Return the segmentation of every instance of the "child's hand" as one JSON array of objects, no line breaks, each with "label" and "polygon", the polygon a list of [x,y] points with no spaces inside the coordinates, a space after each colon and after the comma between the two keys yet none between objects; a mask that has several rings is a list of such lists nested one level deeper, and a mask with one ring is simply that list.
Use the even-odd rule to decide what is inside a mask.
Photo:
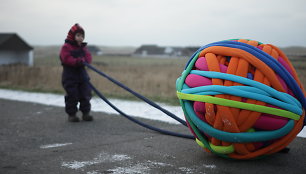
[{"label": "child's hand", "polygon": [[84,64],[85,60],[84,58],[77,58],[76,62],[76,66],[82,66]]}]

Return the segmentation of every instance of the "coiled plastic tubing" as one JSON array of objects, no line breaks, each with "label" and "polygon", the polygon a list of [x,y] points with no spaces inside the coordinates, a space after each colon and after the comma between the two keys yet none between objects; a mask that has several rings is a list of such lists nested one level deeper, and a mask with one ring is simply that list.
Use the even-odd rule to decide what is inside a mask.
[{"label": "coiled plastic tubing", "polygon": [[177,94],[184,112],[187,124],[196,138],[196,142],[208,152],[212,152],[223,157],[235,159],[250,159],[268,155],[282,150],[291,142],[302,129],[305,124],[305,91],[300,81],[294,68],[285,54],[278,48],[270,44],[264,44],[253,40],[239,39],[233,39],[212,43],[202,47],[192,55],[183,72],[176,82]]}]

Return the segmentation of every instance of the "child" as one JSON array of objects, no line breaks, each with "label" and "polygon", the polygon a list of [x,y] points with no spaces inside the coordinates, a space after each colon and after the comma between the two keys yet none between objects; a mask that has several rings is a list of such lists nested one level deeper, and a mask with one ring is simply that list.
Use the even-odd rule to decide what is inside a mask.
[{"label": "child", "polygon": [[64,45],[62,47],[60,53],[60,59],[63,67],[62,80],[62,84],[66,92],[65,101],[65,110],[68,115],[68,122],[78,122],[80,121],[76,114],[78,110],[77,106],[80,102],[79,109],[82,113],[82,119],[85,121],[92,121],[93,117],[89,113],[91,109],[90,98],[91,100],[91,90],[89,86],[86,81],[90,79],[84,67],[83,62],[91,63],[92,57],[86,46],[88,43],[83,42],[85,34],[84,30],[79,24],[75,24],[69,31]]}]

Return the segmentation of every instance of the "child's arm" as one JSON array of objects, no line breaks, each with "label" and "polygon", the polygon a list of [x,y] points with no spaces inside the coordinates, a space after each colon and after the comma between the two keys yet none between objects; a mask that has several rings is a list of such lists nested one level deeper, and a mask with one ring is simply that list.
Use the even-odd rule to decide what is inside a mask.
[{"label": "child's arm", "polygon": [[91,54],[86,47],[84,48],[85,54],[85,61],[90,64],[92,62],[92,58]]},{"label": "child's arm", "polygon": [[77,66],[78,62],[78,59],[74,58],[70,53],[70,49],[68,45],[64,45],[61,50],[60,55],[61,62],[65,65],[72,66]]}]

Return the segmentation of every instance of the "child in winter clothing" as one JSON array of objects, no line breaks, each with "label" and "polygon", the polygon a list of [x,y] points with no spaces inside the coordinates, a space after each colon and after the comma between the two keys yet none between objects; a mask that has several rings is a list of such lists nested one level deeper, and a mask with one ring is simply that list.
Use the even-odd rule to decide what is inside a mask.
[{"label": "child in winter clothing", "polygon": [[88,81],[89,77],[87,73],[83,64],[84,62],[91,63],[92,61],[92,57],[86,46],[88,43],[83,42],[85,34],[84,29],[78,24],[74,24],[71,28],[68,33],[65,43],[62,47],[60,53],[60,59],[63,67],[62,80],[62,84],[66,92],[65,101],[65,110],[68,115],[68,121],[73,122],[79,122],[79,119],[76,114],[78,110],[77,106],[80,102],[79,109],[83,114],[81,118],[85,121],[92,121],[93,117],[89,113],[91,109],[90,98],[91,100],[91,90],[89,86],[86,81]]}]

